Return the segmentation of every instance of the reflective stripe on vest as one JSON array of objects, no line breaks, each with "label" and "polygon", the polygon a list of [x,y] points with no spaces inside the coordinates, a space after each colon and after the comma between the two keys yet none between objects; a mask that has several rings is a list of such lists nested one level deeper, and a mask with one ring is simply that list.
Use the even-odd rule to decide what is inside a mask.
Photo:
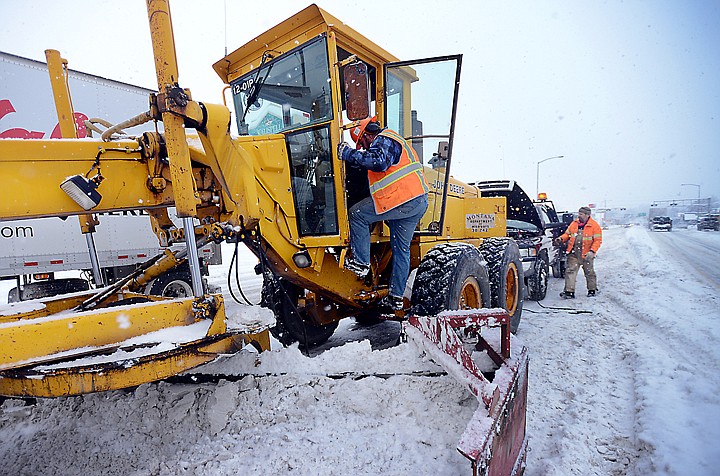
[{"label": "reflective stripe on vest", "polygon": [[391,130],[385,129],[379,134],[392,139],[399,143],[403,149],[398,163],[389,167],[385,172],[368,171],[368,177],[370,190],[377,213],[383,213],[396,207],[412,199],[427,193],[428,189],[422,170],[423,166],[419,161],[415,152],[403,137]]},{"label": "reflective stripe on vest", "polygon": [[370,192],[373,193],[386,187],[408,175],[414,173],[419,172],[424,167],[418,162],[412,162],[399,168],[377,181],[370,185]]}]

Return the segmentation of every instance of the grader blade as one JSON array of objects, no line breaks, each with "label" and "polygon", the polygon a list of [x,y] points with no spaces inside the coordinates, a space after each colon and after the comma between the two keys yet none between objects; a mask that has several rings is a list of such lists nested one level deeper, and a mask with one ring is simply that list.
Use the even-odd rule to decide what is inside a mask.
[{"label": "grader blade", "polygon": [[20,306],[10,305],[0,310],[0,395],[14,397],[48,397],[67,396],[132,387],[166,378],[211,361],[221,354],[237,352],[249,343],[259,350],[269,349],[269,336],[266,329],[227,329],[223,298],[218,295],[208,295],[201,298],[174,299],[125,293],[122,300],[112,302],[109,307],[85,311],[77,311],[77,305],[93,293],[23,302]]},{"label": "grader blade", "polygon": [[[510,350],[510,318],[507,311],[500,309],[465,311],[447,311],[435,317],[411,316],[404,327],[407,335],[422,346],[427,353],[451,375],[460,382],[467,385],[480,403],[458,444],[457,450],[471,461],[473,475],[502,476],[518,475],[523,474],[527,450],[526,427],[527,383],[528,373],[528,352],[524,346],[511,357]],[[485,351],[494,364],[492,369],[481,370],[466,347],[468,336],[474,341],[474,351]],[[500,328],[499,343],[485,338],[481,331],[491,328]]]}]

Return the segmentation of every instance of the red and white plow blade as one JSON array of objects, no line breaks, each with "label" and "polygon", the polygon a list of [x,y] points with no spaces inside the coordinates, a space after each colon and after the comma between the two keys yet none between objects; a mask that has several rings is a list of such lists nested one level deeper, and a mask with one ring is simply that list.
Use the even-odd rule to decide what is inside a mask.
[{"label": "red and white plow blade", "polygon": [[[435,317],[411,316],[404,325],[407,335],[422,346],[427,353],[451,375],[459,381],[467,385],[481,403],[458,443],[458,451],[471,461],[473,475],[504,476],[523,474],[527,448],[526,425],[528,362],[527,348],[521,345],[511,354],[510,349],[511,339],[509,314],[503,309],[484,309],[467,311],[447,311]],[[480,368],[476,360],[480,353],[486,353],[492,363],[491,368]]]}]

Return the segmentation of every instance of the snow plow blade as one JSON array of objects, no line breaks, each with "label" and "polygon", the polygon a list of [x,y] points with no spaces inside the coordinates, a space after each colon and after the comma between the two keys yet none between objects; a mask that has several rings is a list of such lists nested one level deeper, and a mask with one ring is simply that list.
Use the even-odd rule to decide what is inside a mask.
[{"label": "snow plow blade", "polygon": [[79,304],[95,294],[91,292],[67,297],[56,297],[24,302],[0,311],[0,397],[49,397],[70,396],[132,387],[166,378],[211,361],[221,354],[234,353],[251,343],[258,350],[269,350],[269,335],[267,329],[227,329],[223,298],[219,295],[207,295],[201,298],[184,298],[174,299],[125,293],[126,304],[115,295],[111,306],[87,311],[77,310]]},{"label": "snow plow blade", "polygon": [[[511,356],[510,351],[511,336],[509,314],[503,309],[477,310],[467,311],[448,311],[435,317],[411,316],[404,325],[407,335],[421,345],[428,355],[460,382],[467,385],[481,403],[458,443],[458,451],[470,460],[473,475],[502,476],[521,475],[524,471],[527,450],[526,423],[528,360],[527,348],[523,346]],[[490,369],[480,368],[473,357],[472,351],[485,352],[495,365]],[[499,337],[491,331],[483,335],[481,331],[499,327]],[[468,350],[470,340],[475,345]]]}]

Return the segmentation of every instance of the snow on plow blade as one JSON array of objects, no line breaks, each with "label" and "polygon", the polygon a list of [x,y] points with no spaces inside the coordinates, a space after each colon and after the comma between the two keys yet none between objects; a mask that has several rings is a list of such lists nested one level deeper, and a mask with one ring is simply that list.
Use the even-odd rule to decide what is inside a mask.
[{"label": "snow on plow blade", "polygon": [[85,311],[77,310],[80,304],[97,295],[97,290],[26,301],[0,308],[0,396],[17,397],[61,397],[127,388],[164,379],[213,360],[219,355],[237,352],[249,343],[261,351],[271,348],[268,331],[262,328],[227,329],[224,301],[221,295],[208,295],[202,298],[170,298],[129,293],[115,293],[108,299],[113,305]]},{"label": "snow on plow blade", "polygon": [[[447,311],[435,317],[411,316],[405,326],[407,335],[423,346],[425,351],[453,377],[467,385],[481,403],[458,443],[458,451],[471,461],[473,475],[503,476],[523,474],[527,449],[526,430],[526,417],[528,362],[528,350],[523,346],[511,356],[510,351],[510,317],[502,308],[466,311]],[[494,370],[481,370],[471,354],[472,350],[485,351],[494,364]],[[499,342],[493,346],[481,331],[491,328],[500,328]],[[469,340],[473,341],[475,349],[468,350],[466,346]]]}]

